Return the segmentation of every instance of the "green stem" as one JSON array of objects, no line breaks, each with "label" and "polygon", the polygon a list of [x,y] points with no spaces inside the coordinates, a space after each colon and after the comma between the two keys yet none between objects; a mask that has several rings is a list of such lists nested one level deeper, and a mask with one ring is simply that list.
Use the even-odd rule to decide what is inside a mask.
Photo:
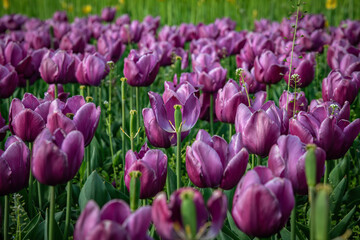
[{"label": "green stem", "polygon": [[[294,49],[295,45],[298,22],[299,17],[300,5],[301,0],[298,0],[297,4],[297,8],[296,19],[294,31],[292,45],[290,61],[289,70],[288,82],[287,91],[289,94],[290,90],[290,83],[291,79],[292,65]],[[287,94],[286,105],[286,112],[288,109],[288,96]]]},{"label": "green stem", "polygon": [[55,84],[54,97],[55,99],[58,98],[58,86],[55,82],[54,86]]},{"label": "green stem", "polygon": [[8,240],[8,234],[9,218],[9,197],[10,196],[6,195],[4,197],[4,221],[3,230],[4,236],[4,240]]},{"label": "green stem", "polygon": [[42,208],[42,195],[41,186],[40,182],[37,181],[38,195],[39,207],[41,211]]},{"label": "green stem", "polygon": [[138,171],[134,171],[130,173],[131,180],[130,181],[130,207],[131,211],[135,211],[138,207],[140,194],[141,184],[140,180],[141,174],[142,173]]},{"label": "green stem", "polygon": [[242,72],[240,72],[241,82],[242,80],[242,85],[243,85],[247,96],[248,104],[249,108],[251,105],[251,103],[248,91],[243,77]]},{"label": "green stem", "polygon": [[213,117],[214,107],[213,98],[213,94],[210,94],[210,108],[209,112],[210,118],[210,130],[212,137],[214,133],[213,121],[214,123]]},{"label": "green stem", "polygon": [[87,86],[87,96],[90,96],[90,86]]},{"label": "green stem", "polygon": [[266,99],[266,103],[269,99],[270,101],[270,96],[271,84],[266,84],[266,90],[267,94]]},{"label": "green stem", "polygon": [[[126,130],[126,126],[125,109],[125,104],[126,98],[125,87],[125,83],[126,79],[122,79],[121,88],[121,93],[122,101],[121,99],[122,106],[122,110],[121,108],[122,114],[122,128],[125,132]],[[125,169],[125,134],[123,131],[122,136],[122,164],[123,172]],[[124,187],[126,186],[122,186],[122,189],[126,188]],[[124,181],[121,182],[124,183]]]},{"label": "green stem", "polygon": [[130,100],[130,109],[134,109],[134,102],[133,104],[134,100],[134,88],[133,87],[129,88],[131,89],[130,92],[131,95]]},{"label": "green stem", "polygon": [[294,196],[295,202],[294,207],[291,213],[291,240],[296,240],[296,209],[297,205],[296,200],[296,196]]},{"label": "green stem", "polygon": [[251,168],[252,169],[254,169],[255,165],[255,154],[252,154]]},{"label": "green stem", "polygon": [[178,190],[181,186],[181,131],[177,131],[176,136],[177,134],[177,144],[176,161],[176,166],[177,184],[177,188]]},{"label": "green stem", "polygon": [[65,223],[64,238],[63,238],[64,240],[68,239],[68,235],[70,222],[71,204],[71,179],[67,184],[67,193],[66,210],[66,218]]},{"label": "green stem", "polygon": [[86,155],[87,171],[87,178],[89,177],[91,170],[91,163],[90,156],[89,147],[86,147],[85,152],[86,150]]},{"label": "green stem", "polygon": [[[140,91],[139,87],[137,87],[135,88],[136,94],[136,106],[137,116],[136,127],[137,125],[136,129],[139,129],[140,123],[140,115],[139,100],[139,91]],[[137,139],[138,145],[140,142],[140,137],[138,137]]]},{"label": "green stem", "polygon": [[333,167],[333,162],[329,160],[326,160],[325,163],[325,169],[324,180],[324,184],[327,184],[328,183],[328,179],[331,171]]},{"label": "green stem", "polygon": [[310,210],[310,223],[309,221],[310,229],[310,240],[314,240],[315,238],[316,229],[315,222],[315,190],[316,192],[315,187],[310,186],[309,188],[309,192]]},{"label": "green stem", "polygon": [[[34,217],[33,216],[33,206],[32,202],[33,190],[33,176],[31,171],[30,170],[29,179],[29,185],[28,202],[28,209],[30,218]],[[32,143],[30,143],[29,142],[28,147],[30,151],[31,154],[32,148]]]},{"label": "green stem", "polygon": [[230,123],[229,126],[229,144],[231,141],[233,129],[233,124]]},{"label": "green stem", "polygon": [[258,154],[257,156],[257,166],[260,166],[261,164],[261,160],[262,160],[260,156]]},{"label": "green stem", "polygon": [[55,216],[55,186],[50,186],[50,212],[49,229],[49,240],[54,240],[55,238],[54,232]]}]

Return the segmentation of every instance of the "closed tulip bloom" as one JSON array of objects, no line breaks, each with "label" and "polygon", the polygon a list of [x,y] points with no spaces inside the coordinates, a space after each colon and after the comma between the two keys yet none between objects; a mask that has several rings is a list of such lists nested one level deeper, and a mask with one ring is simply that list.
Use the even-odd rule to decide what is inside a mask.
[{"label": "closed tulip bloom", "polygon": [[23,99],[21,100],[14,98],[11,103],[9,113],[9,128],[12,133],[20,138],[24,141],[29,142],[33,142],[39,134],[45,127],[50,103],[49,101],[42,102],[30,93],[25,93]]},{"label": "closed tulip bloom", "polygon": [[220,49],[222,49],[223,53],[225,50],[225,54],[223,55],[227,56],[239,53],[240,49],[242,49],[246,41],[245,34],[246,36],[246,32],[237,32],[233,31],[231,32],[226,34],[225,36],[218,39],[217,40],[217,44]]},{"label": "closed tulip bloom", "polygon": [[328,47],[327,56],[327,62],[331,69],[336,70],[336,69],[340,69],[340,64],[345,55],[349,55],[347,54],[353,55],[356,57],[360,56],[360,50],[353,46],[345,39],[342,39],[338,40],[334,40],[330,46]]},{"label": "closed tulip bloom", "polygon": [[66,11],[56,11],[53,15],[52,19],[55,21],[62,22],[67,22],[68,20],[67,14]]},{"label": "closed tulip bloom", "polygon": [[332,116],[334,116],[339,122],[341,119],[345,120],[349,120],[350,116],[350,105],[348,101],[345,102],[343,106],[333,101],[329,101],[325,102],[321,99],[315,99],[313,100],[312,100],[309,106],[309,112],[313,114],[313,116],[321,122],[326,118]]},{"label": "closed tulip bloom", "polygon": [[256,111],[250,107],[250,108],[243,104],[238,105],[235,121],[236,132],[241,133],[242,137],[242,141],[244,145],[250,153],[256,154],[262,156],[262,157],[267,156],[273,144],[275,144],[279,136],[283,134],[287,134],[289,121],[285,110],[280,109],[275,106],[274,102],[269,101],[264,104]]},{"label": "closed tulip bloom", "polygon": [[[287,104],[287,115],[289,119],[295,115],[297,113],[301,111],[307,111],[308,106],[308,102],[303,91],[299,92],[294,93],[284,90],[282,95],[280,96],[279,101],[279,106],[280,108],[285,110],[286,112],[286,102]],[[294,105],[295,103],[295,107],[294,109]],[[294,112],[295,109],[295,114]]]},{"label": "closed tulip bloom", "polygon": [[51,42],[51,36],[49,32],[49,28],[47,27],[41,27],[43,28],[38,28],[34,30],[26,32],[25,36],[25,40],[28,44],[29,42],[30,47],[34,49],[40,49],[44,47],[49,48],[50,48]]},{"label": "closed tulip bloom", "polygon": [[355,99],[357,95],[358,91],[360,87],[360,72],[356,72],[349,76],[345,76],[338,70],[334,70],[329,73],[328,77],[323,79],[322,86],[322,97],[324,101],[334,101],[342,105],[347,101],[351,104]]},{"label": "closed tulip bloom", "polygon": [[325,150],[327,160],[336,159],[344,156],[360,132],[360,119],[357,119],[350,123],[348,120],[342,119],[338,120],[335,116],[331,115],[324,118],[324,116],[321,112],[313,113],[300,112],[297,117],[290,120],[289,129],[290,134],[298,136],[304,144],[313,143]]},{"label": "closed tulip bloom", "polygon": [[69,32],[63,36],[60,42],[59,48],[63,50],[70,50],[74,52],[75,53],[83,53],[85,49],[86,44],[86,40],[84,36],[79,32],[71,31]]},{"label": "closed tulip bloom", "polygon": [[203,89],[202,87],[203,92],[210,93],[214,93],[218,91],[219,89],[223,87],[226,81],[227,69],[225,69],[221,67],[218,67],[213,69],[208,72],[199,72],[198,75],[199,84],[203,85]]},{"label": "closed tulip bloom", "polygon": [[[90,144],[99,123],[101,109],[91,102],[87,103],[82,96],[74,96],[67,99],[66,104],[57,99],[51,103],[48,114],[46,127],[53,133],[59,128],[63,129],[67,134],[74,130],[78,130],[83,134],[85,146],[87,146]],[[72,119],[68,118],[72,115]]]},{"label": "closed tulip bloom", "polygon": [[258,82],[268,84],[274,84],[280,81],[283,77],[287,70],[287,67],[281,64],[278,58],[271,51],[267,51],[263,53],[258,57],[256,57],[254,64],[254,72],[255,78]]},{"label": "closed tulip bloom", "polygon": [[274,45],[272,41],[267,37],[264,35],[260,33],[252,33],[247,36],[247,41],[244,46],[244,48],[242,48],[240,52],[240,59],[250,65],[250,67],[252,67],[255,59],[256,57],[261,55],[263,52],[268,50],[273,51],[274,49]]},{"label": "closed tulip bloom", "polygon": [[1,141],[5,138],[7,130],[9,129],[8,125],[5,124],[5,119],[3,118],[2,117],[0,112],[0,141]]},{"label": "closed tulip bloom", "polygon": [[151,52],[146,53],[142,55],[138,54],[135,50],[131,50],[128,57],[124,61],[124,75],[127,79],[127,83],[132,86],[147,86],[151,85],[154,81],[159,71],[160,63],[156,54]]},{"label": "closed tulip bloom", "polygon": [[61,50],[54,52],[49,51],[43,58],[39,69],[42,79],[49,84],[58,83],[64,84],[72,81],[75,77],[75,58],[70,55],[64,51]]},{"label": "closed tulip bloom", "polygon": [[116,13],[116,8],[108,7],[104,7],[106,8],[103,8],[101,15],[102,20],[107,21],[105,22],[109,22],[113,21],[114,18]]},{"label": "closed tulip bloom", "polygon": [[216,24],[214,23],[213,23],[206,25],[202,23],[200,23],[197,25],[197,29],[199,37],[200,38],[205,38],[216,39],[218,36],[220,32]]},{"label": "closed tulip bloom", "polygon": [[[304,56],[300,56],[294,52],[293,56],[292,65],[292,69],[293,67],[291,74],[298,74],[299,78],[297,82],[296,81],[296,87],[300,87],[303,88],[309,85],[313,80],[315,76],[315,55],[313,54],[307,54]],[[288,83],[289,79],[289,75],[288,71],[287,71],[284,76],[284,80]],[[286,60],[285,64],[288,68],[290,65],[290,57],[287,57]],[[295,86],[293,79],[291,79],[290,82],[290,86],[294,88]]]},{"label": "closed tulip bloom", "polygon": [[166,41],[171,43],[174,47],[178,47],[182,48],[184,47],[185,39],[180,33],[177,27],[175,26],[169,26],[165,25],[160,31],[158,35],[159,42],[160,41]]},{"label": "closed tulip bloom", "polygon": [[195,141],[191,146],[187,146],[186,153],[186,169],[190,179],[197,187],[204,188],[208,187],[215,188],[219,187],[228,190],[236,186],[243,174],[245,173],[249,156],[241,141],[241,136],[239,133],[233,136],[229,145],[223,138],[216,135],[212,137],[204,130],[200,129],[198,133]]},{"label": "closed tulip bloom", "polygon": [[233,199],[232,216],[238,228],[246,234],[257,237],[268,237],[280,231],[286,223],[290,215],[295,203],[293,190],[291,183],[288,179],[284,179],[274,176],[271,170],[265,167],[255,167],[254,169],[246,173],[238,185]]},{"label": "closed tulip bloom", "polygon": [[129,206],[123,200],[111,200],[103,206],[101,210],[94,200],[90,200],[87,204],[84,210],[83,210],[76,223],[74,231],[74,240],[84,240],[82,239],[91,240],[107,239],[126,240],[144,240],[149,239],[147,232],[151,222],[151,207],[149,206],[142,207],[131,213]]},{"label": "closed tulip bloom", "polygon": [[[165,193],[160,193],[153,202],[151,213],[152,215],[152,219],[156,228],[157,233],[165,240],[174,240],[189,239],[187,237],[189,233],[189,228],[193,227],[194,233],[195,233],[192,239],[200,240],[201,239],[214,239],[217,235],[222,227],[223,224],[226,217],[227,205],[227,200],[225,195],[219,190],[215,190],[209,199],[206,205],[205,204],[202,196],[198,190],[189,187],[187,188],[182,188],[172,193],[168,204],[167,202]],[[193,203],[195,207],[195,212],[191,212],[196,220],[196,228],[193,226],[183,226],[186,224],[182,216],[182,212],[183,196],[186,194],[192,195]],[[211,216],[211,222],[209,217],[209,216]]]},{"label": "closed tulip bloom", "polygon": [[359,57],[352,54],[345,54],[340,63],[340,72],[346,76],[351,76],[353,72],[355,72],[360,71],[360,55]]},{"label": "closed tulip bloom", "polygon": [[96,53],[94,54],[90,54],[86,55],[82,61],[81,61],[77,67],[75,75],[78,82],[78,83],[82,85],[99,86],[101,82],[106,76],[109,72],[109,68],[104,58],[100,55]]},{"label": "closed tulip bloom", "polygon": [[123,53],[126,47],[121,41],[120,39],[113,39],[112,37],[105,34],[102,34],[99,38],[97,42],[97,48],[99,53],[103,55],[106,59],[108,61],[110,61],[117,62]]},{"label": "closed tulip bloom", "polygon": [[33,175],[41,184],[56,186],[54,185],[63,184],[71,180],[77,173],[81,165],[84,154],[84,139],[82,133],[75,130],[67,134],[61,129],[58,129],[52,134],[49,129],[45,128],[39,135],[34,143],[33,150],[33,154],[31,164],[31,170]]},{"label": "closed tulip bloom", "polygon": [[2,196],[17,192],[26,187],[28,183],[30,170],[30,152],[25,143],[15,136],[10,136],[7,140],[5,144],[5,151],[0,149],[0,196]]},{"label": "closed tulip bloom", "polygon": [[144,199],[153,197],[163,189],[166,181],[167,171],[167,157],[161,150],[155,149],[150,151],[145,142],[145,144],[138,153],[130,150],[126,153],[125,160],[125,184],[130,192],[130,182],[131,178],[130,173],[133,171],[138,171],[142,173],[140,180],[141,187],[140,192],[140,198]]},{"label": "closed tulip bloom", "polygon": [[144,25],[138,21],[136,19],[129,24],[122,25],[120,29],[120,38],[121,38],[123,43],[132,43],[130,42],[136,43],[140,40],[142,33],[144,29]]},{"label": "closed tulip bloom", "polygon": [[[296,194],[304,195],[308,193],[308,188],[306,176],[305,171],[306,145],[300,141],[300,140],[297,136],[289,135],[283,135],[278,138],[277,142],[271,149],[269,155],[268,162],[268,166],[272,171],[276,177],[279,177],[288,179],[291,181],[293,189]],[[316,148],[315,154],[316,158],[316,174],[317,182],[319,182],[324,173],[324,169],[325,165],[326,155],[325,151],[320,148]]]},{"label": "closed tulip bloom", "polygon": [[16,89],[18,85],[18,76],[15,70],[11,65],[7,64],[5,66],[1,65],[0,66],[0,99],[3,98],[7,98],[11,96]]}]

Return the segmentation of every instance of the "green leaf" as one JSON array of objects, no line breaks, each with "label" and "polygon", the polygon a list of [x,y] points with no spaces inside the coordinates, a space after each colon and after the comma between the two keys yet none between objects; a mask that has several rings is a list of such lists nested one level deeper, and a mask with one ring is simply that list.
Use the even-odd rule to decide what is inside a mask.
[{"label": "green leaf", "polygon": [[113,185],[108,182],[105,182],[105,186],[109,195],[110,195],[111,199],[121,199],[127,202],[129,202],[129,196],[113,187]]},{"label": "green leaf", "polygon": [[43,230],[39,229],[37,229],[38,224],[43,220],[40,213],[38,213],[22,230],[24,232],[26,232],[26,234],[23,239],[36,239],[33,237],[36,237],[36,230],[41,231],[43,234]]},{"label": "green leaf", "polygon": [[329,176],[329,181],[332,187],[334,188],[338,185],[345,175],[349,166],[349,159],[350,158],[346,157],[344,159],[340,161],[340,162],[331,172]]},{"label": "green leaf", "polygon": [[298,229],[300,229],[302,233],[303,233],[306,237],[308,240],[310,236],[310,232],[309,227],[298,222],[297,221],[297,225]]},{"label": "green leaf", "polygon": [[170,182],[169,181],[170,191],[170,196],[176,189],[176,175],[173,170],[169,167],[168,168],[168,174],[169,174],[168,178]]},{"label": "green leaf", "polygon": [[[230,229],[228,229],[232,232],[229,234],[233,233],[236,234],[239,238],[237,239],[246,240],[251,240],[251,238],[244,233],[240,230],[239,230],[234,221],[230,212],[228,210],[227,213],[227,219],[229,223],[230,227]],[[229,235],[228,233],[224,231],[228,236]],[[224,230],[224,226],[223,229]]]},{"label": "green leaf", "polygon": [[93,169],[95,169],[100,166],[98,165],[100,164],[98,158],[99,160],[99,153],[98,148],[99,150],[99,144],[96,138],[97,137],[94,137],[90,144],[90,160],[92,168]]},{"label": "green leaf", "polygon": [[355,188],[354,188],[347,191],[343,199],[343,200],[347,205],[348,207],[352,207],[359,204],[360,202],[360,186]]},{"label": "green leaf", "polygon": [[88,201],[92,199],[93,200],[98,204],[100,208],[107,202],[111,199],[106,187],[104,180],[100,177],[96,171],[93,171],[89,177],[86,181],[82,189],[81,190],[79,198],[79,204],[81,211],[84,209]]},{"label": "green leaf", "polygon": [[284,240],[290,240],[291,238],[291,233],[284,227],[280,232],[281,238]]},{"label": "green leaf", "polygon": [[331,229],[329,234],[330,238],[331,239],[332,239],[341,235],[345,232],[348,227],[349,224],[351,219],[355,212],[356,208],[356,206],[354,206],[350,211],[335,227]]},{"label": "green leaf", "polygon": [[347,185],[347,178],[343,178],[330,195],[330,209],[331,213],[335,214],[337,213],[342,202],[343,197],[345,193]]}]

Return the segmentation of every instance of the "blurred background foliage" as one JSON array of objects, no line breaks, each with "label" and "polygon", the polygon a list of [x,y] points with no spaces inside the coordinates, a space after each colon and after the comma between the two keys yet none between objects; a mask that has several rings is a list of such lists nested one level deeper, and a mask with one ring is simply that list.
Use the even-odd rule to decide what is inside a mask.
[{"label": "blurred background foliage", "polygon": [[[32,17],[37,17],[41,19],[49,19],[56,10],[66,10],[71,21],[76,17],[82,17],[90,14],[100,14],[103,7],[108,6],[114,6],[118,9],[117,16],[128,13],[132,19],[142,20],[146,15],[161,16],[161,25],[178,25],[184,22],[198,23],[200,22],[209,23],[220,17],[229,17],[237,22],[238,29],[252,29],[254,20],[264,18],[279,21],[283,18],[288,16],[295,11],[295,5],[297,1],[291,0],[2,0],[2,8],[0,5],[0,15],[15,13],[20,13]],[[327,18],[330,25],[338,25],[344,19],[360,19],[360,0],[306,0],[302,2],[302,11],[312,13],[323,13]]]}]

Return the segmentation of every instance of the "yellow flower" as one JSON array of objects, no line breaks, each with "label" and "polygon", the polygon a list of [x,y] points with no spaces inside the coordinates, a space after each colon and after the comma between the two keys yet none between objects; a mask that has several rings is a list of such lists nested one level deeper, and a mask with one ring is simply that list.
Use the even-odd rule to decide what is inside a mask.
[{"label": "yellow flower", "polygon": [[119,3],[123,5],[125,2],[125,0],[119,0]]},{"label": "yellow flower", "polygon": [[84,14],[89,14],[92,10],[92,6],[88,4],[88,5],[83,6],[82,11]]},{"label": "yellow flower", "polygon": [[9,1],[7,0],[3,0],[3,7],[6,11],[9,7]]},{"label": "yellow flower", "polygon": [[73,8],[73,4],[68,4],[67,9],[68,12],[73,12],[74,6]]},{"label": "yellow flower", "polygon": [[256,19],[258,15],[258,11],[255,9],[253,9],[252,13],[253,19]]},{"label": "yellow flower", "polygon": [[326,8],[329,10],[335,9],[337,6],[337,0],[327,0],[326,3]]}]

